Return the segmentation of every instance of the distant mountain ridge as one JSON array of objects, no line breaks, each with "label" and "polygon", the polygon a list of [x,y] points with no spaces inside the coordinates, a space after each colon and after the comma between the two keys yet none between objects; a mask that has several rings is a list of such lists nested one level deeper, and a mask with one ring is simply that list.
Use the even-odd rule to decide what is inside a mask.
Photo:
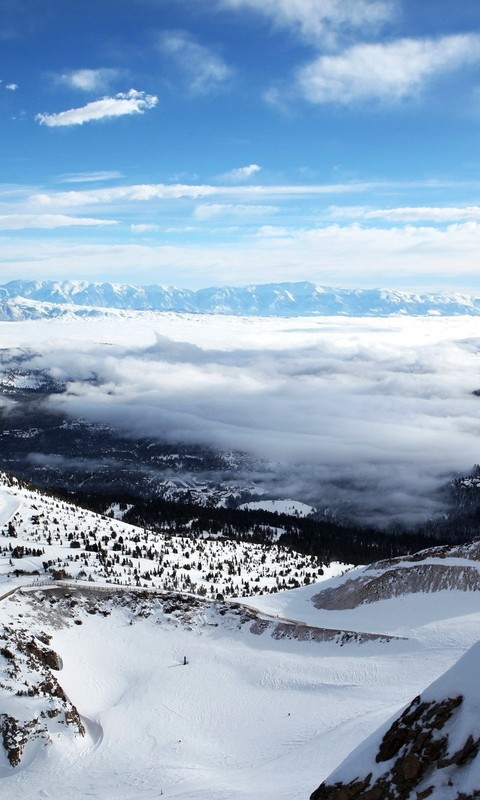
[{"label": "distant mountain ridge", "polygon": [[78,316],[96,316],[108,309],[118,311],[164,311],[251,316],[281,316],[285,317],[308,316],[432,316],[480,315],[480,297],[457,293],[414,293],[384,289],[339,289],[320,286],[310,282],[288,282],[251,285],[243,287],[211,287],[195,291],[157,284],[145,286],[127,284],[78,281],[29,281],[17,280],[0,285],[0,319],[9,320],[64,316],[69,313]]}]

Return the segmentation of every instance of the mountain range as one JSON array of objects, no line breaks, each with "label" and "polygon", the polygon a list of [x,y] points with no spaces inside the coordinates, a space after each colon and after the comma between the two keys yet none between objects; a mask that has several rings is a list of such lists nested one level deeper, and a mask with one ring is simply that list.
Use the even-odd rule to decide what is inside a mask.
[{"label": "mountain range", "polygon": [[480,297],[457,293],[413,293],[384,289],[339,289],[320,286],[310,282],[273,283],[236,287],[214,287],[201,289],[196,291],[161,285],[138,286],[116,283],[100,283],[81,281],[32,281],[16,280],[0,286],[0,320],[9,320],[64,316],[70,314],[77,316],[95,316],[110,308],[119,311],[164,311],[251,316],[376,316],[409,315],[427,316],[480,315]]}]

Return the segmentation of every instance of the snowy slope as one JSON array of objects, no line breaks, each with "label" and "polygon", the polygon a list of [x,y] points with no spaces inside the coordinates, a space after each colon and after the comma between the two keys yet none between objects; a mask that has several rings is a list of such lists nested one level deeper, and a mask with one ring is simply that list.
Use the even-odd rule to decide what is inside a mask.
[{"label": "snowy slope", "polygon": [[[236,601],[217,600],[208,589],[206,597],[169,590],[152,590],[154,583],[142,579],[136,589],[120,584],[133,581],[126,566],[122,574],[107,575],[104,557],[84,547],[70,547],[71,540],[83,542],[96,526],[95,539],[111,554],[112,532],[126,541],[145,534],[118,520],[101,518],[3,479],[1,498],[2,547],[45,548],[45,555],[3,556],[3,585],[0,602],[0,722],[4,752],[0,754],[0,798],[146,800],[161,797],[187,800],[307,800],[312,791],[357,746],[455,663],[477,641],[480,619],[479,589],[458,577],[478,568],[479,541],[458,548],[439,548],[340,574],[338,565],[320,583]],[[56,568],[85,569],[93,580],[43,583],[42,561],[47,557]],[[438,585],[435,577],[422,585],[401,579],[402,571],[426,567],[448,567],[450,588]],[[257,563],[251,549],[247,569],[266,583],[265,562],[273,576],[280,564],[271,556]],[[333,601],[359,580],[363,580],[347,604]],[[366,579],[385,590],[366,595]],[[39,575],[11,575],[18,568],[39,571]],[[12,587],[35,583],[9,594]],[[318,599],[329,597],[329,609]],[[10,536],[12,524],[18,536]]]},{"label": "snowy slope", "polygon": [[[129,525],[117,519],[101,516],[23,486],[17,481],[0,472],[0,591],[6,591],[12,585],[51,580],[53,576],[113,584],[186,591],[214,597],[219,593],[226,596],[243,596],[265,591],[275,591],[321,579],[323,572],[322,565],[316,557],[299,554],[277,545],[268,546],[242,541],[221,540],[206,530],[200,534],[179,536],[169,532],[167,524],[163,534]],[[342,567],[333,567],[338,572]]]},{"label": "snowy slope", "polygon": [[330,576],[327,569],[322,583],[272,595],[250,598],[249,603],[262,612],[301,620],[310,625],[385,633],[423,641],[425,635],[434,647],[457,646],[462,640],[464,629],[457,637],[457,623],[459,619],[476,636],[474,619],[480,608],[480,539],[462,546],[443,546],[422,551],[418,554],[343,571]]},{"label": "snowy slope", "polygon": [[311,800],[341,800],[348,795],[349,800],[359,800],[378,796],[385,800],[407,797],[426,798],[430,796],[444,800],[471,800],[479,796],[480,778],[480,706],[479,691],[480,643],[476,643],[453,667],[412,701],[402,713],[370,737],[311,795]]},{"label": "snowy slope", "polygon": [[303,316],[316,315],[335,316],[452,315],[480,315],[480,298],[457,293],[422,294],[382,289],[338,289],[319,286],[309,282],[279,283],[241,287],[213,287],[195,291],[158,285],[143,286],[77,281],[22,281],[18,280],[0,286],[0,320],[63,316],[68,305],[75,314],[82,316],[92,314],[92,309],[114,309],[144,311],[164,311],[265,316]]},{"label": "snowy slope", "polygon": [[[428,632],[420,640],[336,641],[320,641],[272,636],[273,628],[265,629],[238,607],[172,595],[132,594],[120,589],[103,592],[89,588],[38,590],[13,595],[1,603],[2,621],[13,630],[19,627],[52,636],[49,646],[60,656],[62,668],[55,674],[71,704],[78,710],[87,733],[72,738],[72,727],[52,725],[41,743],[30,741],[25,748],[25,761],[15,768],[5,763],[0,770],[0,797],[48,797],[53,800],[91,796],[105,800],[132,800],[160,796],[185,800],[275,800],[306,800],[313,788],[352,748],[429,682],[449,667],[472,640],[468,625],[457,624],[461,641],[456,648],[430,646]],[[31,698],[25,696],[21,714],[25,720],[32,719]]]}]

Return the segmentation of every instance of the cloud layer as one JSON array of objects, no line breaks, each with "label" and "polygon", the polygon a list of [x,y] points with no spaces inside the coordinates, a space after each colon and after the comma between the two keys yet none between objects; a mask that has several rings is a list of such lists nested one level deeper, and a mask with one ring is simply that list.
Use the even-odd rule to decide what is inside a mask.
[{"label": "cloud layer", "polygon": [[[140,338],[133,322],[122,322],[110,345],[82,344],[81,330],[73,342],[50,341],[36,346],[41,352],[23,365],[50,370],[52,376],[69,381],[66,395],[52,395],[49,404],[77,417],[116,425],[131,436],[149,436],[172,443],[196,444],[248,452],[259,459],[257,482],[275,494],[292,496],[320,507],[346,511],[364,521],[419,521],[443,509],[436,492],[455,471],[468,471],[479,459],[479,398],[471,393],[480,387],[478,363],[480,339],[471,337],[474,326],[470,320],[362,320],[248,321],[198,318],[181,320],[158,316],[158,324],[184,341],[157,334],[154,344],[132,347],[119,342]],[[204,342],[203,347],[192,343],[196,339]]]},{"label": "cloud layer", "polygon": [[75,217],[67,215],[55,214],[38,214],[36,215],[22,214],[10,215],[0,215],[0,230],[42,229],[49,229],[69,227],[88,226],[101,226],[117,224],[115,220],[109,220],[85,217]]}]

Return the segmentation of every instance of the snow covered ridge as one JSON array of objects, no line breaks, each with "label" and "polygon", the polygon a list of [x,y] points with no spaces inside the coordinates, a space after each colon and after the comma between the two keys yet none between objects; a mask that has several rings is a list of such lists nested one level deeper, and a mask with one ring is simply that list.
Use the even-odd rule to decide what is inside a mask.
[{"label": "snow covered ridge", "polygon": [[318,315],[333,316],[351,316],[430,315],[443,316],[480,314],[480,298],[458,293],[423,294],[384,289],[339,289],[324,287],[308,282],[278,283],[240,287],[212,287],[195,291],[160,285],[140,286],[106,283],[93,283],[82,281],[22,281],[18,280],[0,286],[0,319],[9,320],[65,316],[94,316],[115,311],[165,311],[253,316],[284,316],[288,317]]},{"label": "snow covered ridge", "polygon": [[311,599],[317,609],[334,610],[354,609],[361,605],[412,594],[438,592],[455,590],[480,592],[480,537],[469,543],[459,546],[441,546],[425,550],[410,556],[382,561],[354,571],[338,581],[337,585],[322,589]]},{"label": "snow covered ridge", "polygon": [[311,800],[397,800],[411,798],[423,800],[429,797],[445,800],[474,800],[480,796],[480,698],[479,689],[480,643],[477,643],[446,673],[412,701],[401,714],[370,737],[311,795]]},{"label": "snow covered ridge", "polygon": [[223,596],[244,596],[307,585],[321,578],[324,569],[317,557],[303,555],[274,544],[270,546],[227,540],[211,536],[208,531],[189,536],[156,533],[127,524],[119,520],[98,515],[29,488],[0,472],[0,580],[3,575],[6,588],[13,579],[21,583],[56,578],[72,578],[123,586],[136,586],[188,592],[210,597]]}]

